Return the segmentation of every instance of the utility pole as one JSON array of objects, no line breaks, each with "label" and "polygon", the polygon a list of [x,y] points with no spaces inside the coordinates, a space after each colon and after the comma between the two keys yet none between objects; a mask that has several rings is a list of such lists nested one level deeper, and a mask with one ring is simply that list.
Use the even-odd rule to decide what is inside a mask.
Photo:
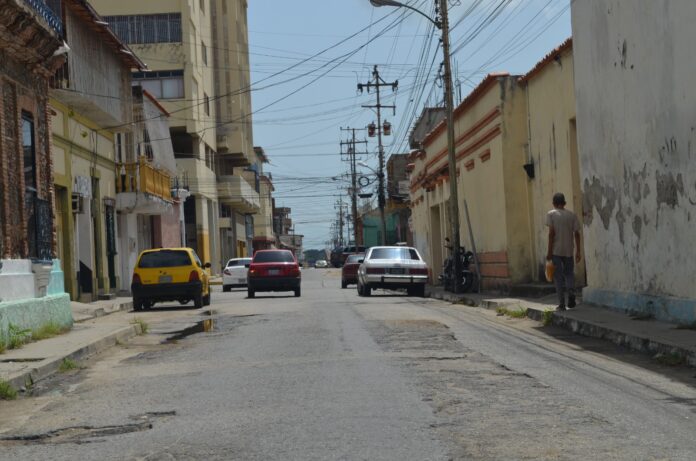
[{"label": "utility pole", "polygon": [[341,128],[342,131],[352,131],[352,140],[347,141],[345,142],[341,141],[341,146],[345,145],[349,145],[347,152],[349,158],[351,177],[351,208],[354,245],[358,246],[362,245],[362,237],[358,232],[357,220],[358,216],[357,201],[357,171],[356,158],[358,154],[356,147],[357,144],[367,144],[367,140],[359,141],[356,140],[356,133],[357,129],[348,127],[349,128]]},{"label": "utility pole", "polygon": [[380,87],[391,87],[394,91],[398,86],[398,80],[390,83],[386,82],[380,77],[377,64],[375,65],[372,73],[374,80],[364,84],[358,84],[358,90],[362,92],[366,88],[369,94],[370,88],[375,88],[377,105],[363,105],[364,108],[376,108],[377,112],[377,125],[376,129],[378,137],[379,168],[378,173],[379,186],[378,197],[378,203],[380,212],[381,228],[381,244],[386,246],[386,231],[385,204],[384,165],[385,161],[382,140],[383,129],[381,119],[381,108],[392,108],[395,112],[395,106],[391,105],[382,105],[380,97]]},{"label": "utility pole", "polygon": [[461,293],[461,277],[462,271],[460,253],[461,254],[459,212],[456,161],[453,104],[453,92],[448,17],[448,5],[447,0],[440,0],[440,13],[444,62],[444,82],[447,128],[448,162],[450,193],[450,212],[452,255],[454,264],[454,293]]}]

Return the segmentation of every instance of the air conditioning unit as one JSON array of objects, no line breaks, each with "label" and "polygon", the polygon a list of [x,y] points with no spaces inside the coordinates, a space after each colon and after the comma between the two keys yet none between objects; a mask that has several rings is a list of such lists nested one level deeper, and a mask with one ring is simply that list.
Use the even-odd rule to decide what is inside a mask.
[{"label": "air conditioning unit", "polygon": [[72,205],[72,213],[76,214],[80,214],[84,212],[84,202],[83,198],[80,194],[76,193],[73,193],[71,197]]}]

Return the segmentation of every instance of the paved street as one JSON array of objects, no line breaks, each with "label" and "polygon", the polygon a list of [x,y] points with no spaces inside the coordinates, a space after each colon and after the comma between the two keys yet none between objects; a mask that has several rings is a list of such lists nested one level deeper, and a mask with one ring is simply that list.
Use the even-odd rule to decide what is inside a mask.
[{"label": "paved street", "polygon": [[583,338],[527,320],[498,317],[495,312],[378,291],[370,298],[359,298],[354,288],[341,290],[338,270],[304,270],[302,298],[270,293],[247,299],[245,290],[213,293],[213,330],[201,333],[205,312],[173,306],[137,314],[149,324],[150,332],[84,363],[81,370],[60,374],[36,386],[31,397],[0,404],[0,459],[98,460],[158,459],[395,459],[660,459],[689,460],[696,459],[696,372],[692,369],[668,367],[597,340]]}]

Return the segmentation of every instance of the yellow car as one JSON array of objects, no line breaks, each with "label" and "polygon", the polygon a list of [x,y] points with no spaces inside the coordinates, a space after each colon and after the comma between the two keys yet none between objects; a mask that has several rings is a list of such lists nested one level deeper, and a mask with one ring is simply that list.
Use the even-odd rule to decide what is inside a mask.
[{"label": "yellow car", "polygon": [[205,269],[210,268],[210,263],[202,264],[195,251],[190,248],[161,248],[144,251],[140,254],[133,274],[131,287],[134,310],[150,309],[156,302],[177,301],[183,305],[193,300],[196,309],[209,305],[211,296],[210,292],[209,277]]}]

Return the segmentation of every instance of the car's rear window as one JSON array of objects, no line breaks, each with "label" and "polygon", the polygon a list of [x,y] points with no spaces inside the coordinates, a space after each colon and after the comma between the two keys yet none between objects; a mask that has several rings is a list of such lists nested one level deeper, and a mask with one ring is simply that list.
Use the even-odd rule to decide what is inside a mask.
[{"label": "car's rear window", "polygon": [[358,263],[359,260],[364,258],[364,255],[353,254],[355,255],[349,255],[346,261],[347,264],[356,263]]},{"label": "car's rear window", "polygon": [[256,263],[279,262],[295,262],[294,258],[291,252],[287,251],[264,251],[256,253],[252,261]]},{"label": "car's rear window", "polygon": [[230,260],[227,265],[227,267],[239,266],[243,266],[251,263],[251,258],[246,258],[244,259]]},{"label": "car's rear window", "polygon": [[189,254],[185,251],[177,250],[163,250],[155,252],[149,252],[142,255],[138,267],[143,268],[173,267],[182,266],[187,266],[192,264]]},{"label": "car's rear window", "polygon": [[377,248],[372,251],[370,255],[370,259],[390,259],[413,260],[420,260],[419,256],[415,250],[410,248]]}]

